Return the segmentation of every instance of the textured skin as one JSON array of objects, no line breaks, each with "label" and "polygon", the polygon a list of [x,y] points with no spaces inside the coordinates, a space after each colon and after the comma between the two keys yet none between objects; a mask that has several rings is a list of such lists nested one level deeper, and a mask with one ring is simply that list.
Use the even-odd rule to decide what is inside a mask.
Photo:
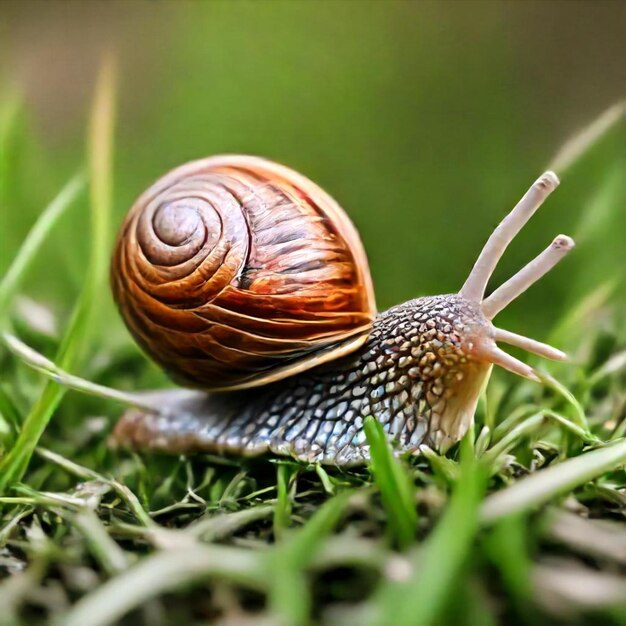
[{"label": "textured skin", "polygon": [[314,364],[309,355],[333,359],[328,348],[359,339],[363,342],[374,321],[375,303],[366,257],[356,230],[342,209],[322,189],[295,171],[259,158],[243,156],[219,156],[189,163],[165,175],[139,198],[126,217],[118,238],[111,271],[113,293],[126,324],[144,350],[177,381],[207,390],[251,386],[290,375],[297,364],[301,370]]},{"label": "textured skin", "polygon": [[203,394],[191,392],[163,392],[158,401],[165,409],[160,413],[147,413],[135,410],[128,411],[117,425],[114,437],[119,445],[178,453],[197,451],[233,452],[252,455],[268,451],[305,460],[346,466],[362,463],[370,457],[362,425],[364,417],[372,415],[383,424],[384,429],[401,450],[415,452],[422,443],[438,447],[449,445],[462,437],[472,420],[479,392],[491,367],[474,356],[475,343],[490,334],[491,328],[477,305],[453,295],[420,298],[396,306],[378,316],[365,345],[353,355],[262,388],[219,394]]}]

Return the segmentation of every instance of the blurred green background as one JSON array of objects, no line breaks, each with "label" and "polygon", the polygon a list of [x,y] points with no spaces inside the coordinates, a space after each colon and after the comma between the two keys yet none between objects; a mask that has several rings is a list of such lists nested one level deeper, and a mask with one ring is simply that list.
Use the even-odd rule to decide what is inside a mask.
[{"label": "blurred green background", "polygon": [[[367,1],[65,2],[1,2],[0,6],[0,132],[10,128],[9,149],[0,158],[4,182],[0,204],[0,274],[4,271],[39,212],[73,172],[85,164],[84,134],[92,91],[103,49],[116,49],[121,72],[115,165],[116,227],[134,197],[166,170],[188,160],[220,152],[256,153],[290,165],[322,185],[345,207],[361,232],[369,257],[380,309],[418,295],[458,290],[487,235],[547,164],[565,139],[626,94],[626,2],[419,2]],[[611,277],[621,281],[615,296],[621,310],[626,302],[623,274],[626,263],[626,134],[615,132],[566,175],[560,188],[511,248],[497,272],[494,285],[502,281],[561,232],[576,235],[579,245],[572,257],[502,315],[501,324],[519,332],[545,336],[558,315],[587,290]],[[65,316],[83,278],[88,213],[86,198],[62,220],[29,277],[25,291]],[[121,322],[111,314],[110,334],[126,341]]]}]

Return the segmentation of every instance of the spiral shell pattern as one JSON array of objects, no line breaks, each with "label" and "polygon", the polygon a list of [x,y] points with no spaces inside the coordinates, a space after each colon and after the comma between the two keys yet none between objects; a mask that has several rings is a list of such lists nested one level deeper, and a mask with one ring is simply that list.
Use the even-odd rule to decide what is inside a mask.
[{"label": "spiral shell pattern", "polygon": [[314,183],[286,167],[252,156],[217,156],[189,163],[162,177],[137,200],[126,217],[117,240],[111,274],[114,296],[128,327],[141,346],[178,382],[207,389],[222,390],[249,387],[284,378],[357,349],[365,341],[376,313],[372,286],[364,250],[354,226],[336,202]]}]

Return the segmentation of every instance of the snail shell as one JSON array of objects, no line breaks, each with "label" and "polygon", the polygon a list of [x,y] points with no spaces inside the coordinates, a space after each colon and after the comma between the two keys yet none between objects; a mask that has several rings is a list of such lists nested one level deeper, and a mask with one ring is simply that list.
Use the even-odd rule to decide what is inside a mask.
[{"label": "snail shell", "polygon": [[218,156],[192,162],[169,172],[138,198],[125,219],[116,243],[111,276],[114,296],[128,327],[141,346],[177,381],[213,391],[253,387],[290,376],[353,351],[364,344],[376,313],[373,289],[364,249],[354,226],[339,205],[316,184],[290,169],[260,158],[245,156]]}]

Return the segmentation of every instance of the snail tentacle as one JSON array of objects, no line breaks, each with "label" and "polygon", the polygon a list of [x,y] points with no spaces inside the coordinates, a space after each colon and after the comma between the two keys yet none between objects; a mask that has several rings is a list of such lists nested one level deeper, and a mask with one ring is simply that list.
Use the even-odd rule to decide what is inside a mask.
[{"label": "snail tentacle", "polygon": [[570,237],[563,235],[558,235],[547,248],[512,277],[493,292],[482,302],[481,307],[486,317],[491,320],[514,300],[547,273],[573,249],[575,243]]},{"label": "snail tentacle", "polygon": [[505,250],[515,237],[543,203],[559,184],[559,179],[553,171],[547,171],[537,179],[517,204],[495,229],[488,239],[463,286],[459,292],[460,296],[476,302],[482,301],[488,282]]},{"label": "snail tentacle", "polygon": [[564,352],[546,344],[503,329],[495,328],[495,340],[522,349],[539,356],[553,360],[560,361],[565,361],[569,357]]}]

